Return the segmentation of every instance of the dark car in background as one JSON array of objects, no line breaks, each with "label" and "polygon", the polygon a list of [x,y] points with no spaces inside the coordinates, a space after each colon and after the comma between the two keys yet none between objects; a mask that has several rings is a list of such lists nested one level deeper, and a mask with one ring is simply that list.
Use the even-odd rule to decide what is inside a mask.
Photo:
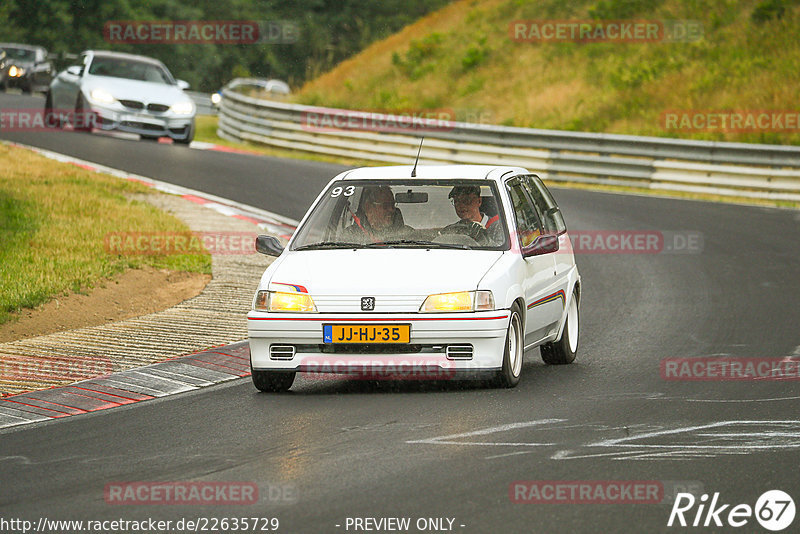
[{"label": "dark car in background", "polygon": [[10,88],[20,88],[24,93],[39,92],[46,92],[53,77],[53,65],[48,59],[48,52],[44,47],[14,43],[0,43],[0,48],[5,54],[5,58],[0,58],[0,85],[4,91]]}]

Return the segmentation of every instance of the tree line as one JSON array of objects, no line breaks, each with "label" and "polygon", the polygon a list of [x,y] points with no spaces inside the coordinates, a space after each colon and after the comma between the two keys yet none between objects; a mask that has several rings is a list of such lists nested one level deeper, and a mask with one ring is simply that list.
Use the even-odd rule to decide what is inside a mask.
[{"label": "tree line", "polygon": [[[279,78],[287,81],[294,88],[326,71],[376,40],[386,37],[428,13],[446,4],[447,0],[302,0],[292,2],[279,0],[196,0],[192,3],[175,0],[1,0],[0,5],[1,40],[44,46],[50,53],[59,70],[74,62],[74,55],[86,49],[112,50],[156,57],[167,65],[175,77],[188,81],[194,90],[214,92],[233,77]],[[130,23],[177,21],[255,21],[290,25],[297,30],[291,42],[242,44],[204,44],[128,43],[110,42],[104,28],[118,20]]]}]

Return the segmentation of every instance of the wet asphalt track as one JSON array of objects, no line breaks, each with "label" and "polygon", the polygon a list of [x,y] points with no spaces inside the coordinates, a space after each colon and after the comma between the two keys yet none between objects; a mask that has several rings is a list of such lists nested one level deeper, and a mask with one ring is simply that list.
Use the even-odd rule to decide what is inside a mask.
[{"label": "wet asphalt track", "polygon": [[[31,519],[172,519],[206,517],[278,517],[281,532],[347,532],[347,517],[410,517],[414,533],[417,518],[452,518],[455,532],[553,532],[718,531],[727,529],[666,527],[670,504],[521,504],[510,502],[509,486],[517,480],[660,480],[669,494],[676,480],[719,493],[721,503],[753,505],[764,490],[783,489],[800,505],[800,388],[797,381],[668,382],[660,376],[660,361],[673,357],[727,356],[779,358],[800,354],[800,212],[554,188],[570,230],[646,230],[702,233],[702,251],[691,254],[579,254],[577,259],[584,281],[579,359],[572,366],[545,367],[536,350],[527,353],[521,385],[511,390],[486,389],[474,385],[298,379],[289,394],[258,394],[247,378],[181,395],[107,411],[0,432],[0,517]],[[0,137],[45,148],[225,197],[299,219],[322,185],[342,167],[327,164],[220,153],[69,132],[0,132]],[[259,504],[234,506],[123,506],[106,504],[102,493],[106,484],[129,481],[247,481],[262,487]],[[0,94],[0,108],[39,106],[44,99]],[[763,531],[754,517],[742,531]],[[290,492],[277,499],[278,486]]]}]

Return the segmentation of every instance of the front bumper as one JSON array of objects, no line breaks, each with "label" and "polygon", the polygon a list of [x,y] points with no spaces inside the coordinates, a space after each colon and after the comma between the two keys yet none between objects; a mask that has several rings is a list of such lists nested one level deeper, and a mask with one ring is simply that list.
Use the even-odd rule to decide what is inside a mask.
[{"label": "front bumper", "polygon": [[190,136],[194,118],[190,116],[182,116],[176,117],[161,113],[140,112],[132,111],[121,111],[92,103],[91,109],[97,116],[96,127],[102,130],[113,130],[153,137],[169,137],[175,140],[185,140]]},{"label": "front bumper", "polygon": [[[410,313],[406,314],[298,314],[251,311],[247,316],[252,369],[259,371],[297,371],[311,374],[326,373],[341,373],[366,377],[378,376],[390,369],[399,377],[439,379],[485,375],[501,368],[510,313],[507,309],[467,313],[433,314]],[[410,324],[410,342],[406,344],[327,344],[323,342],[323,326],[332,324],[367,325]]]}]

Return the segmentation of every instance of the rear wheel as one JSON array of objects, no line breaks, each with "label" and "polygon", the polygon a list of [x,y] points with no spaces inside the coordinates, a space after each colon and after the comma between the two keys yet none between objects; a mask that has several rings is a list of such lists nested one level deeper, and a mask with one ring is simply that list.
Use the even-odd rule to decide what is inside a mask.
[{"label": "rear wheel", "polygon": [[515,302],[511,309],[511,316],[509,321],[503,359],[502,368],[498,372],[495,383],[498,387],[504,387],[509,388],[514,387],[519,383],[523,361],[524,347],[524,328],[519,307]]},{"label": "rear wheel", "polygon": [[287,391],[291,386],[295,378],[295,372],[282,372],[260,371],[253,370],[251,365],[251,375],[254,386],[260,391],[265,392],[278,392]]},{"label": "rear wheel", "polygon": [[574,361],[578,350],[579,328],[579,311],[577,290],[574,290],[571,298],[563,331],[560,339],[554,342],[544,344],[540,346],[540,351],[543,361],[548,364],[555,365],[568,364]]}]

